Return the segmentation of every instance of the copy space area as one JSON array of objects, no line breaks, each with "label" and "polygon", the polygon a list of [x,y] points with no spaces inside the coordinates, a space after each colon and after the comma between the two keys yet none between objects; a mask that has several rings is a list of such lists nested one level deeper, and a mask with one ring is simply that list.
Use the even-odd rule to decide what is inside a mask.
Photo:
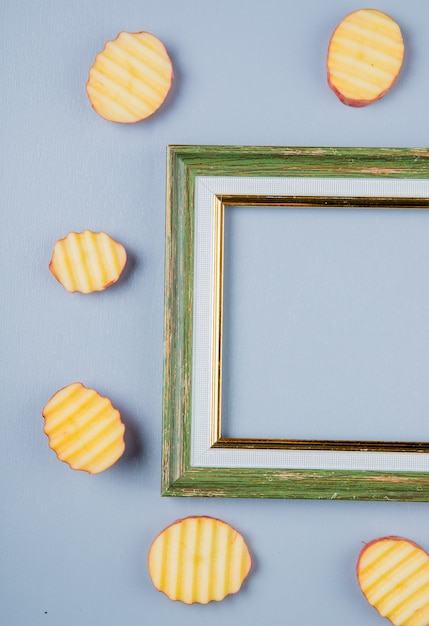
[{"label": "copy space area", "polygon": [[222,437],[398,441],[429,441],[429,211],[280,207],[226,207],[225,213],[223,339],[222,400]]}]

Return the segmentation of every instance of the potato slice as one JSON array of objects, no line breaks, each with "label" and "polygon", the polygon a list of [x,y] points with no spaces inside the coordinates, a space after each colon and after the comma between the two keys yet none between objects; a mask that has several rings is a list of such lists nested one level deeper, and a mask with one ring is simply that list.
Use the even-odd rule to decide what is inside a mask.
[{"label": "potato slice", "polygon": [[251,567],[251,558],[249,550],[242,536],[228,524],[220,520],[203,516],[195,516],[176,521],[157,536],[150,549],[148,563],[150,577],[155,587],[174,601],[178,600],[188,604],[198,603],[205,604],[214,600],[219,601],[239,590]]},{"label": "potato slice", "polygon": [[371,9],[362,9],[349,14],[336,28],[331,38],[328,50],[327,61],[328,84],[344,104],[355,107],[361,107],[369,104],[379,99],[386,94],[396,81],[402,65],[404,54],[404,45],[401,31],[397,23],[387,15],[379,11]]},{"label": "potato slice", "polygon": [[125,450],[124,435],[125,427],[121,420],[119,412],[112,405],[109,399],[101,396],[94,390],[87,388],[78,382],[69,385],[55,393],[43,409],[42,413],[45,421],[44,430],[49,439],[49,445],[56,453],[59,459],[69,464],[72,469],[86,471],[92,474],[100,473],[114,464],[121,456]]},{"label": "potato slice", "polygon": [[398,537],[385,537],[373,541],[367,544],[360,554],[357,565],[357,574],[359,585],[367,600],[382,616],[387,618],[396,626],[429,626],[429,555],[421,548],[409,540]]},{"label": "potato slice", "polygon": [[89,72],[89,76],[86,88],[89,99],[95,111],[104,118],[110,121],[124,123],[132,123],[140,121],[151,115],[162,105],[170,90],[173,77],[172,63],[162,42],[153,35],[146,32],[121,32],[115,40],[107,42],[103,50],[96,55],[95,61]]},{"label": "potato slice", "polygon": [[50,271],[64,287],[67,291],[72,292],[90,293],[103,290],[118,280],[125,266],[127,257],[125,248],[105,233],[101,232],[96,233],[86,230],[80,233],[71,232],[64,238],[59,240],[55,243],[52,257],[49,266]]}]

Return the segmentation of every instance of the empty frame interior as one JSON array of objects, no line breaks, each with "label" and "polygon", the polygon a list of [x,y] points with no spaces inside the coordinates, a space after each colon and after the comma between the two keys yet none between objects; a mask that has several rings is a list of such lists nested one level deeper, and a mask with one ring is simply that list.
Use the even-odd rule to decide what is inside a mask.
[{"label": "empty frame interior", "polygon": [[[415,302],[410,314],[410,306],[418,297],[425,280],[425,261],[429,214],[421,200],[405,199],[396,202],[389,198],[313,198],[222,197],[214,198],[214,303],[213,404],[211,418],[211,443],[213,447],[276,448],[302,449],[404,451],[429,450],[423,412],[428,408],[429,394],[425,394],[424,369],[415,357],[424,357],[429,338],[429,324],[425,310],[425,297]],[[343,241],[333,241],[338,234],[328,230],[328,238],[315,251],[329,245],[327,269],[315,255],[308,262],[307,273],[312,272],[318,285],[304,276],[295,288],[311,310],[310,323],[300,331],[328,348],[331,359],[336,355],[338,363],[318,363],[302,349],[300,369],[293,378],[296,362],[281,345],[290,319],[297,333],[297,317],[287,315],[288,299],[280,311],[282,300],[280,289],[288,281],[280,276],[297,270],[296,258],[282,259],[281,245],[301,246],[296,229],[286,238],[284,225],[288,212],[293,214],[295,225],[300,223],[300,230],[318,229],[317,235],[323,237],[325,222],[333,224],[340,218],[343,224]],[[311,287],[326,291],[335,276],[322,276],[321,271],[343,264],[342,272],[352,271],[368,263],[367,282],[349,290],[350,302],[332,302],[324,315],[332,315],[330,327],[334,333],[349,333],[346,347],[328,343],[336,340],[322,325],[319,338],[317,319],[323,315],[322,306],[311,300]],[[355,395],[345,399],[342,407],[341,370],[350,365],[350,379],[358,358],[338,356],[340,351],[361,349],[366,338],[368,363],[364,364],[368,387],[359,380],[353,381]],[[229,265],[242,235],[246,219],[254,223],[245,252],[248,262],[247,277],[243,271],[244,262],[241,258],[241,272],[232,277]],[[375,404],[373,414],[366,404],[359,414],[359,403],[372,391],[377,400],[391,405],[386,423],[379,423],[384,411]],[[299,402],[303,400],[296,392],[306,369],[315,376],[318,367],[325,371],[319,372],[319,390],[311,376],[306,380],[308,409],[301,409]],[[229,359],[241,330],[253,313],[252,309],[262,310],[254,325],[242,333],[245,340],[236,351],[241,353],[232,366]],[[385,314],[374,320],[359,318],[359,311],[370,303],[375,317],[381,302],[380,292],[387,284]],[[282,351],[282,367],[275,362],[271,371],[269,359],[260,346],[265,342]],[[267,222],[271,222],[271,241],[261,244],[261,232]],[[233,213],[242,213],[233,238],[230,232]],[[281,386],[287,379],[295,404],[287,402],[287,389],[282,391]],[[264,267],[263,260],[277,251],[276,262]],[[248,280],[247,293],[238,289],[243,276]],[[258,275],[257,292],[251,299],[252,284]],[[362,329],[362,323],[373,327],[373,337]],[[347,310],[351,306],[354,322],[348,325]],[[236,412],[240,414],[239,429],[233,426]],[[323,386],[330,388],[327,400],[323,400]],[[311,239],[301,254],[309,256]],[[383,258],[387,242],[390,247],[390,256]],[[232,309],[235,315],[235,323],[228,324]],[[246,371],[247,380],[239,375],[239,367]],[[347,267],[348,249],[354,257]],[[266,293],[271,293],[272,300],[263,303]],[[388,371],[402,380],[388,379]],[[378,380],[374,380],[377,366],[381,371]],[[331,427],[328,422],[335,418],[339,424]],[[351,286],[356,279],[354,272],[348,281]],[[350,435],[341,438],[341,431],[350,431]],[[423,333],[418,335],[416,317]],[[349,335],[354,323],[355,337]],[[248,430],[257,431],[256,435],[247,435]],[[277,393],[277,403],[269,400]],[[273,421],[284,425],[274,428]],[[407,249],[397,244],[407,242]],[[346,420],[355,424],[343,425]]]}]

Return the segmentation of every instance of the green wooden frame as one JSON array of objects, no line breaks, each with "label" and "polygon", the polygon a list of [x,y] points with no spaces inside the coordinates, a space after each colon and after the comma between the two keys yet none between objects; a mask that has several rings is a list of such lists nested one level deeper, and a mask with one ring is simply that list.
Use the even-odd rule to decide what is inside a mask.
[{"label": "green wooden frame", "polygon": [[[222,437],[218,408],[221,385],[222,231],[223,207],[233,204],[313,206],[318,205],[343,207],[429,209],[429,149],[301,148],[220,146],[168,146],[168,187],[166,229],[165,326],[163,409],[162,492],[164,496],[194,496],[429,501],[429,442],[317,441],[227,439]],[[210,258],[212,275],[207,277],[213,292],[211,335],[213,353],[204,374],[210,398],[210,422],[205,429],[209,434],[208,455],[215,460],[201,463],[193,457],[196,423],[192,413],[196,395],[194,385],[199,372],[196,356],[195,337],[196,267],[197,232],[196,217],[198,189],[205,190],[208,185],[214,232],[208,235],[214,251]],[[281,465],[282,459],[292,458],[296,452],[304,463]],[[249,185],[247,191],[227,191],[231,185],[241,189]],[[329,192],[313,192],[316,183]],[[284,192],[282,185],[291,185],[292,192]],[[274,458],[274,463],[264,463],[267,458]],[[302,191],[294,191],[297,184]]]}]

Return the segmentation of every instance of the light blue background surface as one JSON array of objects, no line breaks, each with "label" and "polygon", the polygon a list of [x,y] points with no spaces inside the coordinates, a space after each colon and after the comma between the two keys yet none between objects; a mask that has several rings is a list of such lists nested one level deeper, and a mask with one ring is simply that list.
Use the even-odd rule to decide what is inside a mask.
[{"label": "light blue background surface", "polygon": [[[429,549],[428,504],[233,500],[160,498],[164,262],[165,150],[168,143],[351,146],[427,146],[428,58],[427,3],[422,0],[378,0],[374,6],[391,14],[402,26],[407,52],[403,70],[393,90],[378,103],[362,109],[345,108],[327,87],[324,66],[330,32],[347,13],[360,7],[348,0],[308,0],[298,3],[276,1],[165,1],[5,0],[0,9],[1,39],[0,72],[2,89],[1,136],[1,298],[0,303],[2,371],[0,623],[5,626],[104,626],[152,624],[222,625],[299,624],[371,626],[385,622],[366,603],[355,581],[355,561],[364,542],[383,535],[403,535]],[[218,604],[190,607],[170,601],[152,587],[146,564],[149,547],[156,534],[175,519],[193,514],[215,515],[234,525],[246,537],[254,557],[254,568],[240,593]],[[173,59],[176,80],[167,102],[155,116],[138,125],[125,126],[108,123],[92,111],[85,92],[86,77],[96,53],[122,30],[148,30],[163,40]],[[56,459],[42,430],[41,408],[58,388],[77,380],[111,398],[127,425],[127,453],[114,467],[97,477],[73,471]],[[123,280],[105,292],[87,297],[65,292],[47,270],[54,242],[69,230],[104,230],[125,244],[131,259]]]}]

